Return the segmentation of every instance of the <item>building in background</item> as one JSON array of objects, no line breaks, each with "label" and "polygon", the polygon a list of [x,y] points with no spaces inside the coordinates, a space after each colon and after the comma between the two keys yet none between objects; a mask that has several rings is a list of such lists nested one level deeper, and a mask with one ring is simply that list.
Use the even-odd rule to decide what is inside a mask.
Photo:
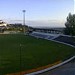
[{"label": "building in background", "polygon": [[1,20],[0,21],[0,33],[3,33],[6,28],[7,30],[7,23]]}]

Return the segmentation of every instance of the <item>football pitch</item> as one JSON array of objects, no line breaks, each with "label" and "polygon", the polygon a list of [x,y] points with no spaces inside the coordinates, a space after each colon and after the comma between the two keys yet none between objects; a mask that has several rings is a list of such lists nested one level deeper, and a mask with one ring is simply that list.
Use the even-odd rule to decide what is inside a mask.
[{"label": "football pitch", "polygon": [[69,46],[62,44],[46,40],[42,39],[38,39],[30,36],[26,36],[22,34],[6,34],[4,35],[0,35],[0,75],[5,75],[5,74],[18,72],[28,70],[35,68],[36,68],[50,64],[51,64],[60,60],[62,61],[66,60],[66,59],[71,57],[71,56],[75,55],[75,49]]}]

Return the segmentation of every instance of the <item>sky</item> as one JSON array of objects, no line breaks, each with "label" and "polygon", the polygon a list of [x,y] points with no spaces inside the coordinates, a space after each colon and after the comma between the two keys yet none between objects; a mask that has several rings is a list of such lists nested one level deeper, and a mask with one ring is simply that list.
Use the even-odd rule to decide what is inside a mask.
[{"label": "sky", "polygon": [[67,15],[68,17],[69,12],[74,13],[74,0],[0,0],[0,19],[5,20],[9,22],[13,22],[11,23],[18,22],[22,22],[23,18],[23,10],[26,10],[25,15],[26,23],[33,26],[47,26],[52,25],[53,27],[53,22],[55,27],[56,26],[58,25],[55,25],[56,22],[57,24],[61,22],[61,26],[65,26],[63,25],[66,20]]}]

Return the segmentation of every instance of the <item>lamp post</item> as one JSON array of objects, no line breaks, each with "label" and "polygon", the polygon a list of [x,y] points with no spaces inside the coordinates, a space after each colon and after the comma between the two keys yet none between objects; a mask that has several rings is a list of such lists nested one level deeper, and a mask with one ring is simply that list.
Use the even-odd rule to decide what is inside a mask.
[{"label": "lamp post", "polygon": [[20,43],[20,75],[21,75],[22,65],[22,58],[21,51],[21,47],[22,45]]},{"label": "lamp post", "polygon": [[23,20],[24,32],[25,34],[25,14],[26,10],[23,10]]}]

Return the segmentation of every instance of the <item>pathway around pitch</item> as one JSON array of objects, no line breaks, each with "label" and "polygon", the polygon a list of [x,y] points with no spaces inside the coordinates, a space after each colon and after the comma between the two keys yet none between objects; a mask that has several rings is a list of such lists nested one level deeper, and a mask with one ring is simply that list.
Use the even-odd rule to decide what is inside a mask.
[{"label": "pathway around pitch", "polygon": [[75,59],[70,62],[68,62],[68,63],[61,66],[52,70],[45,72],[44,72],[40,74],[36,74],[39,75],[75,75]]},{"label": "pathway around pitch", "polygon": [[74,59],[75,59],[75,56],[74,56],[69,59],[59,64],[58,64],[46,69],[35,72],[27,74],[24,75],[35,75],[46,72],[47,71],[48,71],[61,66],[69,62]]}]

